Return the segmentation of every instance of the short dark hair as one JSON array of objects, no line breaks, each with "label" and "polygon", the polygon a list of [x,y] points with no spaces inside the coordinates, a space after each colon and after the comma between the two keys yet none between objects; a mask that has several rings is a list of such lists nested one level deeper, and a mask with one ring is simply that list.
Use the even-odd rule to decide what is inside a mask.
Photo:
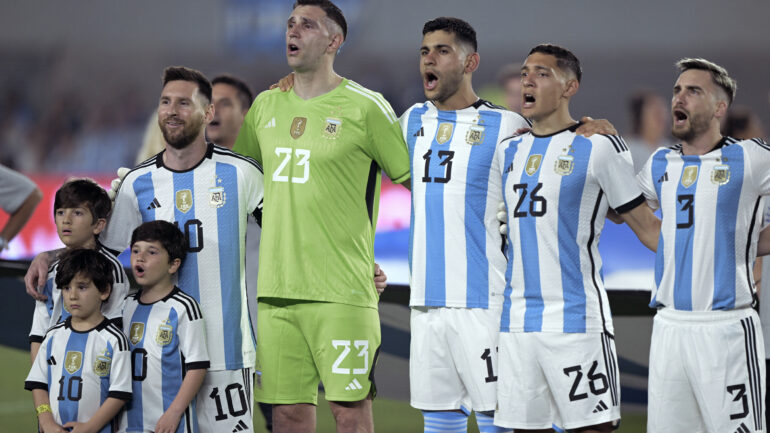
[{"label": "short dark hair", "polygon": [[157,220],[143,223],[134,230],[131,237],[130,245],[132,246],[137,242],[142,241],[149,242],[158,241],[169,254],[169,261],[179,258],[183,263],[186,256],[187,247],[187,243],[183,234],[176,225],[166,221],[161,220]]},{"label": "short dark hair", "polygon": [[579,60],[572,52],[565,48],[554,44],[540,44],[531,49],[528,56],[537,53],[547,54],[555,57],[557,61],[557,67],[562,70],[571,71],[575,76],[578,82],[580,82],[582,77],[582,68]]},{"label": "short dark hair", "polygon": [[87,249],[75,249],[73,250],[68,250],[62,254],[58,263],[55,280],[57,288],[61,289],[68,286],[77,274],[81,274],[92,281],[100,293],[104,293],[111,289],[114,281],[112,262],[102,254],[95,250]]},{"label": "short dark hair", "polygon": [[729,76],[726,69],[712,62],[702,58],[685,58],[678,61],[676,64],[680,74],[690,69],[703,70],[709,72],[714,83],[724,91],[728,99],[728,105],[732,104],[737,91],[737,82]]},{"label": "short dark hair", "polygon": [[342,29],[343,39],[347,40],[347,25],[346,20],[340,8],[330,1],[328,0],[298,0],[293,4],[292,10],[300,6],[316,6],[320,8],[324,11],[328,18],[335,22]]},{"label": "short dark hair", "polygon": [[237,91],[237,95],[241,104],[241,108],[244,110],[248,110],[253,102],[253,94],[249,86],[242,80],[234,76],[227,74],[223,74],[215,77],[211,82],[212,86],[218,84],[226,84],[234,87]]},{"label": "short dark hair", "polygon": [[207,98],[207,102],[211,104],[212,98],[212,85],[204,74],[197,70],[181,66],[170,66],[164,70],[162,78],[162,85],[165,87],[168,82],[175,81],[187,81],[196,83],[200,94]]},{"label": "short dark hair", "polygon": [[425,23],[422,32],[423,36],[431,32],[442,30],[455,35],[457,39],[472,46],[474,52],[478,50],[477,43],[476,31],[469,23],[461,19],[452,17],[438,17]]},{"label": "short dark hair", "polygon": [[93,180],[86,178],[80,178],[67,181],[57,191],[55,195],[54,206],[54,216],[57,209],[68,208],[73,208],[85,205],[91,213],[94,223],[101,218],[106,219],[109,215],[112,203],[106,191]]}]

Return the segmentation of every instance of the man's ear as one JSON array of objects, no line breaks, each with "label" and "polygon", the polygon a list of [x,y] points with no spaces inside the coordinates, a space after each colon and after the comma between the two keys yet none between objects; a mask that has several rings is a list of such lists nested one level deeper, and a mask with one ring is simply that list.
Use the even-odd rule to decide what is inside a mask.
[{"label": "man's ear", "polygon": [[465,66],[465,73],[473,73],[478,68],[480,60],[480,56],[476,51],[466,57]]},{"label": "man's ear", "polygon": [[563,97],[570,98],[576,94],[579,88],[579,83],[577,79],[573,78],[569,79],[566,84],[566,87],[563,93]]}]

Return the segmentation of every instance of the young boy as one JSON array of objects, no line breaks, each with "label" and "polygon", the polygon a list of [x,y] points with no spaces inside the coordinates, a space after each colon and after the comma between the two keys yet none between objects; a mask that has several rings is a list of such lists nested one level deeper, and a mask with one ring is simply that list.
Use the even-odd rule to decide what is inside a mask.
[{"label": "young boy", "polygon": [[[109,260],[113,277],[112,294],[102,307],[102,313],[109,319],[116,322],[117,327],[122,329],[122,306],[129,289],[129,283],[123,267],[114,255],[98,243],[98,234],[104,229],[111,207],[111,203],[105,190],[90,179],[75,179],[67,182],[56,192],[54,206],[54,215],[59,237],[68,250],[83,248],[95,250]],[[37,301],[31,330],[29,335],[31,358],[33,362],[47,329],[67,319],[71,313],[63,309],[59,291],[53,289],[59,262],[52,262],[43,294],[48,298],[44,301]]]},{"label": "young boy", "polygon": [[126,401],[131,398],[130,355],[128,341],[121,329],[104,317],[101,311],[102,304],[110,298],[113,275],[113,264],[97,251],[86,249],[76,249],[65,253],[60,260],[55,282],[61,292],[61,298],[71,315],[65,321],[54,326],[47,332],[25,383],[25,388],[32,391],[41,433],[62,432],[69,428],[73,432],[92,431],[107,432],[114,431],[118,426],[117,415]]},{"label": "young boy", "polygon": [[175,431],[198,432],[195,404],[191,404],[203,381],[210,364],[206,344],[205,326],[200,307],[195,299],[175,286],[174,280],[186,254],[186,244],[183,233],[170,222],[158,220],[142,224],[133,231],[131,241],[131,267],[141,291],[127,297],[123,315],[124,331],[129,337],[132,356],[133,390],[134,399],[128,405],[126,432],[171,432]]}]

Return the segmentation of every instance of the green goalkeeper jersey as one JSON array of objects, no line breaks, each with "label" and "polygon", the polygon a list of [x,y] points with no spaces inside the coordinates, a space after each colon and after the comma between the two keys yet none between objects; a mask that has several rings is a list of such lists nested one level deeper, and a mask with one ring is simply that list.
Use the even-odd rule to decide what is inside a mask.
[{"label": "green goalkeeper jersey", "polygon": [[332,302],[375,308],[378,300],[373,281],[374,254],[373,250],[382,168],[395,183],[409,179],[409,157],[395,114],[381,94],[371,91],[352,81],[343,79],[340,85],[326,94],[304,101],[292,91],[282,92],[277,89],[260,93],[247,114],[234,147],[235,151],[254,158],[262,164],[265,175],[265,188],[259,261],[258,296]]}]

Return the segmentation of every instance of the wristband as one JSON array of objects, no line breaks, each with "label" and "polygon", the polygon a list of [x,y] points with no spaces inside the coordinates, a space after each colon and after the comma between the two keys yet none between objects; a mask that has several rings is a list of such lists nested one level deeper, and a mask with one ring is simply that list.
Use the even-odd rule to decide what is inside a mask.
[{"label": "wristband", "polygon": [[52,410],[49,404],[42,404],[38,406],[37,406],[35,410],[37,416],[47,412],[52,413]]}]

